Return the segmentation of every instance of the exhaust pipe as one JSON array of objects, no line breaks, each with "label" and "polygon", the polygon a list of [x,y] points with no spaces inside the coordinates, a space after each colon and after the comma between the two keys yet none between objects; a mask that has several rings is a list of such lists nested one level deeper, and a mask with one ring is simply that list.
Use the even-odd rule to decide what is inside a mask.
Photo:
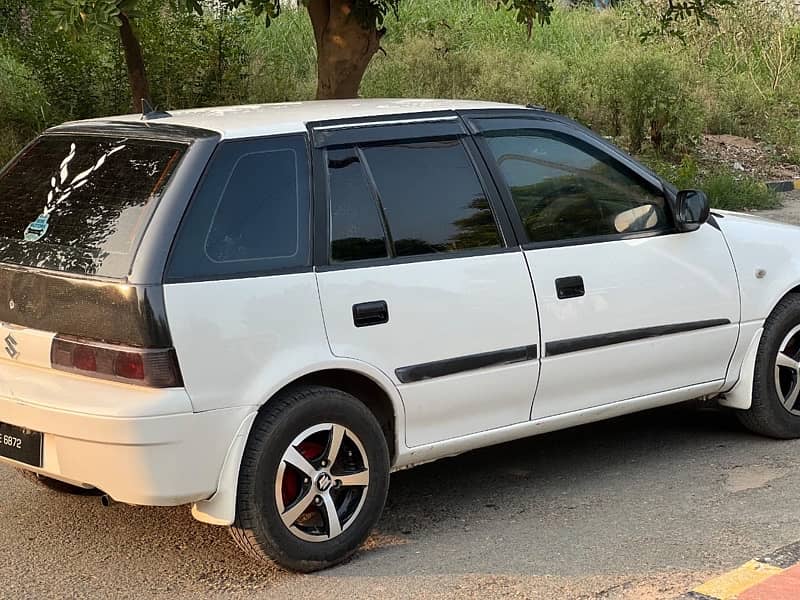
[{"label": "exhaust pipe", "polygon": [[102,505],[103,506],[107,508],[112,506],[112,505],[116,504],[116,501],[107,494],[104,494],[100,496],[100,501]]}]

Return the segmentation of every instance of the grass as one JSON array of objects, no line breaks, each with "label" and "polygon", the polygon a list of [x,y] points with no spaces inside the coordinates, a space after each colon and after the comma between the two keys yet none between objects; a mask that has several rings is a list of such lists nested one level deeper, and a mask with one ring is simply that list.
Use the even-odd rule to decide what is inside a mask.
[{"label": "grass", "polygon": [[727,210],[764,210],[780,207],[779,195],[763,182],[751,176],[715,166],[700,168],[692,158],[686,158],[677,165],[650,154],[638,157],[640,160],[664,178],[680,189],[701,189],[706,193],[712,207]]}]

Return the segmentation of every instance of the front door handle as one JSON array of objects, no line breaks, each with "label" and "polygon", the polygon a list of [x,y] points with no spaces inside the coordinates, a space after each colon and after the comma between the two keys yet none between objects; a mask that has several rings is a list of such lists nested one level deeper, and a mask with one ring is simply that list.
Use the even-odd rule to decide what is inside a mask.
[{"label": "front door handle", "polygon": [[585,295],[585,289],[584,282],[581,276],[570,276],[556,279],[555,283],[558,299],[564,299],[581,297]]},{"label": "front door handle", "polygon": [[386,302],[381,300],[361,303],[353,305],[352,309],[354,326],[358,327],[365,327],[387,323],[389,320],[388,306]]}]

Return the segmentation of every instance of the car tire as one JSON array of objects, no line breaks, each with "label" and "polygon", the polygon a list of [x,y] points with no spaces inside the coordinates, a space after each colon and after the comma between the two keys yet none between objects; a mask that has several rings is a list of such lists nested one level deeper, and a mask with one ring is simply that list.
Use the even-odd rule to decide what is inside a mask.
[{"label": "car tire", "polygon": [[18,472],[25,478],[36,483],[38,485],[60,493],[79,496],[98,496],[104,493],[96,488],[84,488],[76,486],[30,471],[18,468]]},{"label": "car tire", "polygon": [[800,296],[792,293],[780,302],[766,321],[756,357],[752,395],[752,403],[750,409],[737,411],[738,418],[744,426],[755,433],[778,439],[791,439],[800,438],[800,297]]},{"label": "car tire", "polygon": [[351,395],[336,389],[320,386],[306,386],[290,389],[271,400],[255,421],[241,463],[237,493],[236,520],[231,530],[234,540],[249,556],[300,572],[312,572],[341,563],[357,551],[381,516],[388,490],[389,456],[386,439],[375,417],[364,404]]}]

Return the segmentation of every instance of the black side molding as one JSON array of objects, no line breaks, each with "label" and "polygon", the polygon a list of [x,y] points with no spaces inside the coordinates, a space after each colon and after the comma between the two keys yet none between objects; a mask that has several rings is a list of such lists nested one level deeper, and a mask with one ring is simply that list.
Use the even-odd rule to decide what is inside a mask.
[{"label": "black side molding", "polygon": [[494,366],[504,365],[537,359],[537,345],[526,346],[470,355],[398,368],[394,371],[400,383],[408,383]]},{"label": "black side molding", "polygon": [[640,340],[650,338],[722,326],[731,324],[730,319],[714,319],[701,321],[673,324],[628,330],[588,336],[547,342],[545,346],[547,356],[552,356]]}]

